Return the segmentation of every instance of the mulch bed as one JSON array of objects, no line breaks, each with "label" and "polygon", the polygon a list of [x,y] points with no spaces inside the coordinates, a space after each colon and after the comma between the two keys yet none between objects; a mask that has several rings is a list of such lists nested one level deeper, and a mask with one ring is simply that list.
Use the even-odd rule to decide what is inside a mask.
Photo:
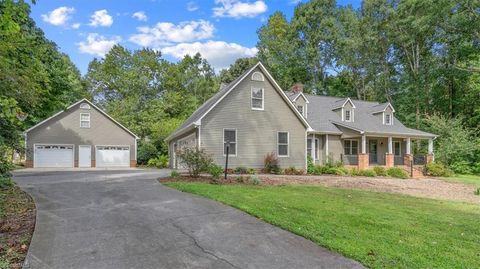
[{"label": "mulch bed", "polygon": [[36,214],[35,205],[32,198],[18,187],[14,186],[6,189],[0,189],[0,266],[8,266],[5,268],[22,268],[34,230],[35,224],[35,216]]}]

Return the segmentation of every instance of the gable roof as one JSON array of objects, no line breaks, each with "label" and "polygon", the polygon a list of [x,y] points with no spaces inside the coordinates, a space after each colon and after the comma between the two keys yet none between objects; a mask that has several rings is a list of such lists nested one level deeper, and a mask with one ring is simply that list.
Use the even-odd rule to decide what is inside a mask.
[{"label": "gable roof", "polygon": [[374,110],[373,114],[385,112],[388,107],[390,107],[393,113],[395,110],[391,104],[390,102],[385,102],[387,103],[382,103],[374,106],[373,109]]},{"label": "gable roof", "polygon": [[276,82],[260,61],[252,67],[226,86],[222,88],[214,95],[198,108],[185,122],[170,135],[164,140],[169,141],[175,137],[183,134],[191,130],[197,126],[201,125],[201,120],[220,102],[244,79],[254,70],[258,67],[273,85],[274,87],[284,100],[293,112],[308,129],[312,129],[311,128],[308,122],[297,110],[289,98]]},{"label": "gable roof", "polygon": [[342,99],[335,101],[335,105],[333,109],[334,110],[336,110],[344,107],[348,101],[351,104],[352,108],[356,108],[356,107],[352,100],[348,97],[344,99]]},{"label": "gable roof", "polygon": [[137,139],[140,138],[132,132],[127,128],[114,119],[109,115],[101,109],[87,99],[85,98],[84,98],[71,105],[64,110],[58,112],[46,119],[33,126],[25,131],[24,132],[25,134],[38,127],[42,125],[52,119],[56,117],[75,106],[83,102],[87,103],[94,108],[113,122],[120,127],[133,136]]}]

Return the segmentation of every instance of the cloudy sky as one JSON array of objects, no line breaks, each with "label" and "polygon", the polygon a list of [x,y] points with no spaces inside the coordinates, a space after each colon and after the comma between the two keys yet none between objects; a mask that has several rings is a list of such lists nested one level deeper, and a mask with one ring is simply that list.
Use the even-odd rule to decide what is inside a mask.
[{"label": "cloudy sky", "polygon": [[[217,71],[228,66],[238,58],[256,55],[257,30],[273,12],[279,10],[285,13],[289,18],[293,15],[294,7],[300,0],[135,0],[49,0],[39,1],[32,8],[32,15],[39,27],[43,29],[47,37],[57,43],[61,50],[68,54],[84,75],[87,71],[88,63],[95,57],[103,57],[113,45],[118,43],[130,49],[138,49],[144,47],[159,49],[168,60],[176,61],[186,54],[201,53]],[[340,0],[339,5],[350,4],[357,8],[361,0]]]}]

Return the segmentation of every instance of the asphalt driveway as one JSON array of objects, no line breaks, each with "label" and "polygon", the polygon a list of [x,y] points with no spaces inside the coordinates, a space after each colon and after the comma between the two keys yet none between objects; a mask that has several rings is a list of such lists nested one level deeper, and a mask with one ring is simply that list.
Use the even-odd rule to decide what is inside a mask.
[{"label": "asphalt driveway", "polygon": [[15,181],[33,196],[37,207],[37,223],[27,258],[26,268],[228,268],[363,268],[360,264],[318,246],[310,241],[263,222],[240,211],[213,201],[171,189],[160,184],[156,179],[168,174],[168,170],[120,170],[118,171],[91,171],[25,172],[15,173]]}]

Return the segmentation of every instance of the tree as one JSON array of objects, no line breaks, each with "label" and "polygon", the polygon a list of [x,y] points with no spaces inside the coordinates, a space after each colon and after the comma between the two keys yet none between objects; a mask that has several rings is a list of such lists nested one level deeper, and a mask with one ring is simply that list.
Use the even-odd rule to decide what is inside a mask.
[{"label": "tree", "polygon": [[224,69],[220,71],[219,78],[221,83],[223,83],[227,84],[231,82],[237,78],[246,71],[250,69],[253,66],[258,63],[259,60],[255,57],[252,57],[248,58],[241,58],[237,59],[234,63],[230,65],[228,69]]}]

